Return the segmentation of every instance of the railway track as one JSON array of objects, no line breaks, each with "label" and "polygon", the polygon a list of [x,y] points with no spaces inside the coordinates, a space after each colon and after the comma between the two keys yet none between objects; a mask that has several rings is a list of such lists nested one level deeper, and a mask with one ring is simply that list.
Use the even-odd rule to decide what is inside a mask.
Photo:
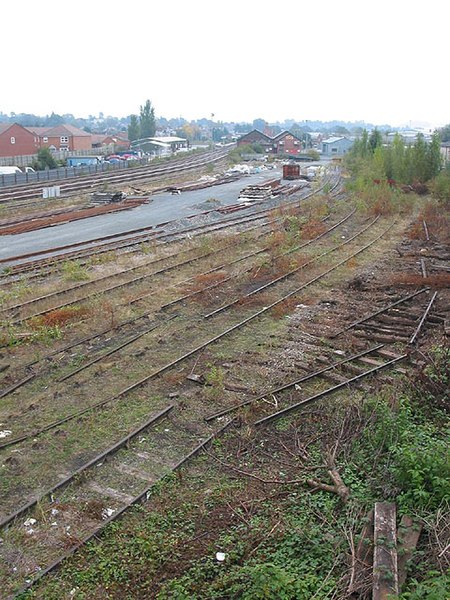
[{"label": "railway track", "polygon": [[[90,241],[76,243],[6,258],[0,260],[0,264],[7,264],[7,270],[0,274],[0,280],[46,267],[53,267],[58,261],[73,260],[80,260],[87,256],[92,257],[108,252],[128,248],[132,248],[153,239],[164,240],[192,234],[196,232],[203,233],[209,230],[214,231],[223,226],[218,222],[184,228],[178,231],[166,231],[162,228],[170,229],[177,221],[173,221],[130,231],[101,237]],[[251,206],[244,215],[233,215],[219,219],[225,225],[232,225],[265,218],[271,212],[272,208],[259,209]],[[317,190],[303,195],[300,200],[305,200],[320,192],[328,181]],[[297,198],[291,201],[282,201],[285,207],[294,206],[298,203],[299,199]],[[201,214],[206,217],[212,213],[217,214],[221,209],[212,209]],[[52,253],[52,257],[38,259],[32,262],[27,259],[45,255]],[[339,180],[333,183],[333,188],[339,184]]]},{"label": "railway track", "polygon": [[[4,538],[9,544],[9,536],[14,540],[15,531],[27,527],[31,531],[22,555],[23,563],[19,562],[19,569],[34,563],[34,574],[23,570],[24,590],[34,586],[43,576],[56,569],[70,556],[95,536],[101,534],[107,524],[121,517],[132,505],[148,500],[153,485],[167,474],[179,468],[230,425],[230,420],[219,430],[207,436],[207,430],[198,431],[192,436],[192,430],[178,421],[177,407],[170,405],[162,408],[138,428],[84,464],[53,486],[3,519],[0,526],[5,528]],[[408,358],[408,352],[391,351],[382,343],[332,363],[322,368],[268,390],[249,400],[204,417],[204,422],[208,424],[250,404],[257,403],[261,406],[269,406],[264,400],[276,397],[277,405],[289,402],[287,406],[256,420],[255,426],[266,426],[275,421],[351,386],[359,385],[385,370],[398,368],[399,364]],[[182,457],[174,456],[171,464],[163,469],[157,463],[158,454],[154,452],[163,439],[179,446],[181,438],[192,449]],[[304,392],[307,381],[315,387],[320,378],[322,390],[309,395]],[[394,303],[397,307],[420,296],[427,290],[422,290]],[[53,551],[51,558],[46,564],[36,559],[51,547]],[[435,294],[419,320],[423,323],[430,313]],[[292,404],[292,394],[286,400],[283,395],[290,391],[295,395],[307,396]],[[34,545],[28,540],[34,537],[37,544],[35,556],[30,549]],[[377,241],[378,236],[357,251],[361,252]],[[126,482],[126,492],[118,488],[120,482]],[[54,549],[63,551],[55,560]],[[185,359],[185,355],[170,365],[174,365]],[[248,323],[247,318],[236,326]],[[324,387],[331,378],[332,384]],[[208,343],[217,341],[217,336]]]},{"label": "railway track", "polygon": [[[35,564],[34,573],[27,572],[21,560],[16,568],[22,571],[24,583],[20,589],[6,588],[12,598],[36,585],[40,579],[56,569],[69,557],[91,540],[100,536],[108,525],[122,517],[124,513],[134,506],[147,501],[151,495],[153,487],[169,475],[177,471],[203,450],[229,427],[232,420],[214,431],[203,429],[206,433],[183,430],[182,426],[167,421],[173,406],[169,405],[151,418],[142,426],[69,475],[61,482],[1,522],[0,527],[6,529],[5,538],[17,527],[17,521],[30,514],[36,514],[37,519],[30,517],[25,521],[31,524],[27,532],[40,530],[41,537],[45,536],[45,549],[40,543],[38,548],[23,547],[21,557]],[[176,435],[178,445],[183,440],[183,449],[174,454],[170,463],[162,467],[158,462],[158,457],[153,445],[148,446],[135,438],[150,430],[154,432],[159,422],[164,419],[164,423],[173,429],[169,437],[169,428],[160,429],[166,439]],[[32,550],[45,551],[52,557],[51,563],[41,567],[37,562]],[[109,481],[117,485],[117,475],[127,481],[127,493],[120,492],[108,486]],[[84,527],[78,527],[76,533],[71,531],[78,519],[83,519]],[[39,511],[34,510],[39,504]]]},{"label": "railway track", "polygon": [[[252,266],[230,275],[211,285],[204,286],[200,289],[172,300],[160,306],[158,312],[164,311],[197,295],[202,294],[209,290],[214,289],[227,283],[238,276],[240,277],[251,270]],[[314,238],[303,243],[295,248],[280,253],[273,258],[275,260],[282,258],[293,253],[294,250],[299,251],[313,244],[332,232],[348,220],[354,214],[354,210],[325,231]],[[215,271],[224,269],[244,260],[255,257],[264,252],[270,251],[266,245],[261,249],[236,259],[228,263],[222,263],[205,272],[181,282],[176,286],[185,285],[200,276],[201,277]],[[11,385],[0,393],[0,398],[8,395],[36,378],[37,373],[32,373]],[[165,268],[160,270],[159,273],[166,273],[174,268],[194,262],[203,258],[206,255],[203,255]],[[124,327],[141,320],[145,320],[152,315],[152,311],[148,311],[142,315],[138,316],[131,320],[125,320]],[[132,341],[139,339],[148,332],[153,331],[155,327],[152,325],[143,331],[134,334],[131,338]],[[377,221],[374,221],[353,237],[337,247],[340,248],[349,243]],[[155,289],[142,295],[130,302],[134,304],[155,293]],[[100,334],[95,334],[86,340],[79,343],[89,343],[99,335],[111,334],[111,328]],[[265,286],[264,288],[274,284],[292,275],[300,269],[291,272],[285,277],[278,278]],[[87,366],[91,364],[96,364],[98,361],[111,355],[112,351],[108,351],[104,356],[92,360]],[[61,354],[62,350],[58,352],[56,351],[42,358],[41,362],[45,363],[52,355]],[[72,373],[64,377],[64,380],[86,368],[87,367],[79,367]],[[114,351],[114,353],[130,343],[128,339],[123,343],[118,345]],[[52,308],[33,314],[34,318],[38,314],[45,314],[56,309]],[[337,249],[333,249],[318,256],[317,260]],[[307,263],[302,265],[301,269],[303,269],[309,264],[313,263],[315,259],[313,259]],[[216,253],[220,254],[223,249],[206,254],[210,256]],[[246,294],[243,298],[248,297],[261,290],[261,288],[250,294]],[[74,302],[67,302],[63,305],[59,305],[58,308],[72,304]],[[212,314],[202,315],[203,319],[210,318]],[[114,329],[116,333],[123,325],[118,325]],[[75,345],[71,344],[67,350],[73,350]],[[25,366],[28,368],[36,364],[35,362]],[[145,277],[157,275],[157,271]],[[159,325],[163,325],[167,321],[161,320]],[[223,308],[214,312],[222,312],[225,308]],[[125,284],[119,284],[118,287],[120,287]],[[20,371],[16,366],[16,372]],[[236,300],[233,304],[237,304]]]},{"label": "railway track", "polygon": [[[88,294],[30,314],[16,318],[19,311],[34,304],[67,295],[72,292],[96,286],[100,282],[105,282],[121,278],[125,275],[134,273],[139,270],[156,265],[171,258],[170,256],[154,260],[92,281],[81,283],[66,289],[57,291],[20,303],[10,306],[0,310],[0,316],[4,315],[6,320],[14,310],[14,315],[10,321],[11,325],[16,325],[26,320],[47,314],[53,311],[86,301],[96,295],[107,293],[142,282],[148,279],[196,262],[220,254],[225,250],[235,245],[235,240],[217,249],[179,261],[151,272],[114,284],[102,289],[98,289]],[[285,252],[280,253],[279,258],[299,251],[332,232],[354,214],[354,209],[346,217],[330,228],[316,237]],[[270,247],[266,246],[260,249],[237,259],[234,263],[266,253],[270,251]],[[213,269],[217,270],[229,266],[221,264]],[[139,300],[149,296],[152,292],[146,292]],[[292,275],[300,269],[296,269],[291,272]],[[260,236],[268,234],[263,232]],[[253,295],[255,291],[247,296]],[[175,253],[175,257],[180,254]],[[300,268],[305,268],[305,264]],[[186,299],[186,295],[182,299]]]},{"label": "railway track", "polygon": [[[20,436],[11,438],[0,444],[0,448],[6,448],[24,441],[35,438],[67,422],[78,418],[91,411],[100,409],[106,405],[112,404],[145,385],[186,360],[194,356],[206,348],[260,317],[280,304],[323,278],[343,265],[349,260],[362,253],[378,241],[393,226],[391,225],[379,235],[361,248],[355,252],[301,285],[292,289],[270,304],[256,311],[252,310],[246,318],[224,329],[218,324],[218,333],[185,353],[160,366],[147,375],[123,389],[112,397],[101,400],[84,408],[75,411],[51,423]],[[206,320],[201,316],[197,321],[201,330],[196,333],[195,322],[188,321],[182,330],[176,329],[172,333],[173,338],[179,338],[182,332],[188,330],[192,339],[197,340],[205,335],[202,324]],[[148,333],[154,330],[153,325]]]},{"label": "railway track", "polygon": [[162,164],[128,169],[124,172],[102,173],[90,176],[83,176],[67,179],[46,181],[25,185],[8,187],[0,189],[0,204],[22,200],[33,200],[42,193],[42,187],[50,185],[60,185],[62,195],[69,196],[87,189],[91,190],[104,184],[115,185],[132,182],[140,182],[172,173],[185,171],[205,166],[222,159],[228,154],[228,150],[223,149],[202,153],[176,160],[164,165]]},{"label": "railway track", "polygon": [[[161,399],[148,414],[152,416],[116,443],[84,463],[55,485],[4,518],[6,544],[17,538],[17,532],[24,532],[24,519],[37,517],[36,522],[27,526],[32,530],[18,564],[23,581],[28,579],[24,589],[34,585],[42,576],[55,569],[69,556],[95,535],[102,532],[106,524],[119,517],[135,503],[147,499],[152,490],[148,480],[156,481],[211,441],[208,429],[216,419],[257,401],[259,406],[270,406],[262,400],[276,396],[277,400],[290,390],[298,394],[297,386],[305,386],[306,382],[316,385],[319,379],[334,379],[334,385],[308,395],[301,400],[256,421],[256,426],[265,425],[305,405],[323,398],[349,386],[361,384],[384,369],[395,368],[407,357],[405,353],[394,352],[379,344],[360,352],[277,387],[263,392],[256,397],[232,407],[226,407],[211,415],[203,414],[204,426],[192,430],[191,415],[183,415],[184,408],[176,402],[169,405]],[[246,308],[247,316],[223,330],[223,321],[217,323],[218,333],[121,390],[115,399],[109,398],[102,402],[106,404],[128,397],[171,370],[203,352],[207,348],[260,318],[270,310],[323,278],[375,244],[390,229],[384,229],[382,233],[300,286],[278,291],[276,300],[262,309]],[[165,463],[163,469],[158,462],[158,451],[153,457],[156,461],[150,465],[149,458],[160,446],[179,448],[180,444],[193,449],[189,453],[185,451]],[[410,335],[411,345],[415,343],[423,325],[431,315],[435,294]],[[222,315],[235,305],[234,300],[215,314],[199,315],[207,322],[222,319]],[[356,329],[362,322],[370,324],[373,313],[335,337]],[[96,359],[68,375],[71,377],[96,363]],[[407,299],[400,299],[391,310],[407,304]],[[179,329],[174,329],[174,339],[182,339]],[[410,295],[412,300],[422,295],[425,290],[420,290],[418,294]],[[151,421],[160,415],[163,420],[155,425]],[[287,283],[287,279],[271,282],[275,289],[277,283]],[[332,250],[354,241],[355,236]],[[323,257],[331,251],[327,251],[316,258]],[[187,299],[179,297],[177,304]],[[375,311],[379,317],[385,311]],[[38,542],[35,547],[29,539]],[[93,409],[102,408],[96,403]],[[367,224],[367,230],[375,223]],[[42,557],[48,550],[47,559]],[[143,473],[148,481],[143,482]]]}]

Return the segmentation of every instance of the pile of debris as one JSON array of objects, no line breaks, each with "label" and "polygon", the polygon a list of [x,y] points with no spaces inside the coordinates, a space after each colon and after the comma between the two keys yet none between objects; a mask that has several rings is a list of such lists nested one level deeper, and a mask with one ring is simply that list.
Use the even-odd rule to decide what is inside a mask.
[{"label": "pile of debris", "polygon": [[245,200],[256,201],[262,201],[271,199],[275,195],[274,190],[280,186],[281,179],[274,179],[266,182],[262,185],[252,185],[248,186],[241,190],[239,195],[239,199]]},{"label": "pile of debris", "polygon": [[114,192],[95,192],[91,194],[91,198],[90,203],[94,205],[101,205],[113,203],[121,202],[126,199],[126,194],[120,191]]}]

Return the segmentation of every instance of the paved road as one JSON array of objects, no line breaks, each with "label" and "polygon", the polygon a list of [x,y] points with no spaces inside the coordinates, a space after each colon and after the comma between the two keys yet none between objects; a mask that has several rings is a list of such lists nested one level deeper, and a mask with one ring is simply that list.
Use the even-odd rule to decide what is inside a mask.
[{"label": "paved road", "polygon": [[239,180],[226,184],[175,195],[168,193],[154,195],[152,202],[126,211],[93,217],[27,233],[5,236],[0,236],[0,259],[39,251],[82,241],[87,241],[111,234],[122,233],[139,228],[163,223],[171,220],[184,218],[203,212],[208,206],[197,206],[212,198],[216,199],[223,205],[235,204],[237,200],[240,190],[248,185],[259,184],[265,180],[281,177],[281,170],[270,170],[257,174],[243,177]]}]

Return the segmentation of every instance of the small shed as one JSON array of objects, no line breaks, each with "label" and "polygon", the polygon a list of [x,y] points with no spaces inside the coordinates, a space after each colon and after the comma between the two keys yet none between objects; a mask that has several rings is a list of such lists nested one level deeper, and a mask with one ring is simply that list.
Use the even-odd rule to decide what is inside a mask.
[{"label": "small shed", "polygon": [[322,141],[322,155],[327,156],[341,156],[347,153],[353,145],[353,141],[346,137],[332,137]]},{"label": "small shed", "polygon": [[290,163],[283,165],[283,179],[289,180],[293,180],[301,178],[300,177],[300,165],[298,164],[293,163]]}]

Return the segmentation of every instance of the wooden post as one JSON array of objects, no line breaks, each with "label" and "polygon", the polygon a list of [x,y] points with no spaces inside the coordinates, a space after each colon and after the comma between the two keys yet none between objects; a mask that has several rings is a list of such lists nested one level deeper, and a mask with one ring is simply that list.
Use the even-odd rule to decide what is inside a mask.
[{"label": "wooden post", "polygon": [[396,536],[396,506],[392,503],[381,503],[375,503],[374,518],[374,552],[373,575],[373,600],[391,600],[398,595],[398,574],[397,559]]}]

